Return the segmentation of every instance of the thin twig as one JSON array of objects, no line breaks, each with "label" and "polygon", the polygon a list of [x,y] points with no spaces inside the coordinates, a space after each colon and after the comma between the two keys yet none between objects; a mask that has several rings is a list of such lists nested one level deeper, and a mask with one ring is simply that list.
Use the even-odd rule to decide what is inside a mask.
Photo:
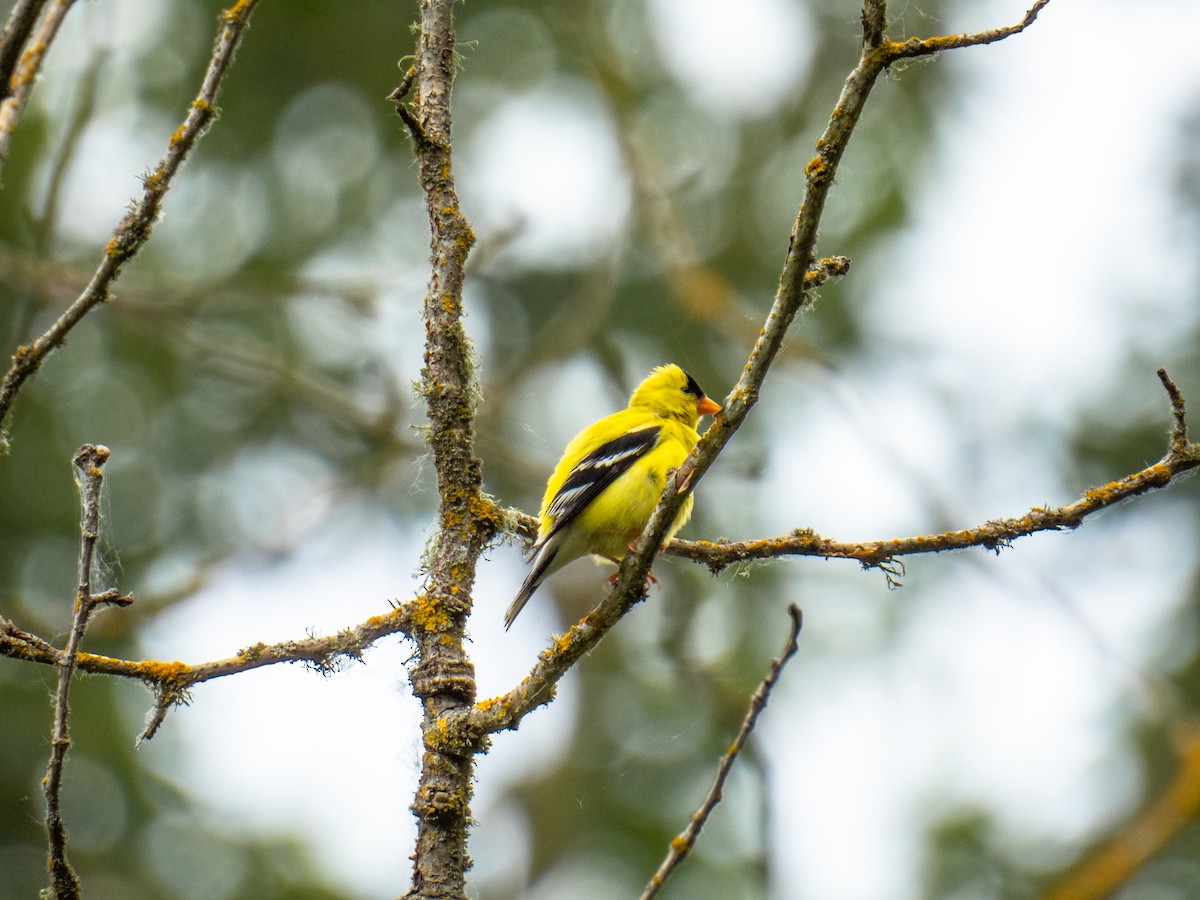
[{"label": "thin twig", "polygon": [[386,99],[394,103],[396,112],[408,129],[417,147],[447,152],[450,148],[444,142],[440,144],[433,139],[406,100],[414,85],[418,70],[416,65],[409,65],[400,83],[389,95]]},{"label": "thin twig", "polygon": [[648,900],[656,895],[665,881],[693,848],[700,832],[723,796],[723,790],[733,766],[767,704],[771,693],[784,668],[798,650],[798,641],[803,623],[802,610],[794,603],[787,608],[791,619],[790,633],[781,656],[773,661],[767,674],[754,693],[736,739],[721,758],[715,780],[701,805],[693,814],[686,828],[672,840],[665,858],[641,895],[641,900]]},{"label": "thin twig", "polygon": [[0,616],[0,648],[13,650],[15,652],[0,652],[0,654],[30,661],[41,662],[52,665],[56,663],[59,652],[53,645],[38,636],[20,629],[8,618]]},{"label": "thin twig", "polygon": [[109,299],[111,287],[126,263],[138,253],[147,241],[175,175],[204,130],[217,114],[216,97],[258,0],[241,0],[221,15],[216,41],[198,96],[192,103],[184,121],[170,138],[167,151],[156,167],[143,178],[144,193],[118,225],[106,248],[104,258],[84,291],[44,333],[29,343],[17,348],[11,366],[0,384],[0,453],[6,449],[5,428],[15,399],[24,382],[37,371],[49,352],[62,344],[71,330],[93,309]]},{"label": "thin twig", "polygon": [[140,747],[145,741],[150,740],[156,735],[164,722],[170,710],[177,704],[186,701],[166,690],[158,690],[156,694],[156,700],[155,704],[147,715],[146,722],[142,732],[135,741],[135,746]]},{"label": "thin twig", "polygon": [[[5,94],[0,106],[0,170],[8,158],[12,138],[21,114],[36,81],[46,54],[74,0],[52,0],[33,39],[21,42],[26,46],[4,88]],[[14,42],[21,37],[21,29],[33,26],[28,17],[32,11],[28,9],[15,9],[9,21],[13,26],[12,38]],[[10,54],[16,52],[17,47],[6,44],[3,50],[6,65]],[[5,39],[9,37],[6,27]],[[37,10],[31,13],[36,18]]]},{"label": "thin twig", "polygon": [[1170,452],[1179,456],[1186,456],[1189,443],[1186,419],[1185,400],[1178,386],[1173,382],[1164,368],[1159,368],[1156,373],[1168,395],[1172,409],[1172,426],[1170,432]]},{"label": "thin twig", "polygon": [[1020,21],[1012,25],[971,33],[934,37],[926,39],[911,38],[901,42],[891,42],[884,40],[877,48],[889,64],[899,59],[914,58],[935,54],[945,50],[987,45],[1021,33],[1035,21],[1040,13],[1051,0],[1037,0]]},{"label": "thin twig", "polygon": [[102,469],[110,454],[108,447],[88,444],[78,450],[73,461],[79,470],[82,510],[78,589],[73,608],[72,626],[66,649],[57,660],[58,674],[50,760],[42,782],[46,801],[46,822],[49,844],[49,869],[55,898],[78,898],[81,892],[79,880],[67,859],[65,828],[61,813],[60,794],[65,758],[71,742],[68,727],[70,686],[83,636],[92,613],[97,605],[107,601],[92,594],[91,582],[96,544],[99,536],[100,498],[103,476]]},{"label": "thin twig", "polygon": [[887,24],[887,5],[886,0],[864,0],[862,10],[861,18],[863,29],[863,47],[872,48],[877,47],[884,41]]}]

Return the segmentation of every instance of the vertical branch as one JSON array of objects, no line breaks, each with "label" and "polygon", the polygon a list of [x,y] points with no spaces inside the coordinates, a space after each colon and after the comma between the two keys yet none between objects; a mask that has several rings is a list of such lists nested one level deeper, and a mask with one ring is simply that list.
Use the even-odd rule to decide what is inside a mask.
[{"label": "vertical branch", "polygon": [[452,168],[451,137],[451,94],[456,62],[452,0],[420,0],[421,18],[416,60],[390,98],[411,134],[431,230],[431,272],[424,303],[425,355],[420,387],[430,423],[429,438],[436,469],[439,503],[437,532],[427,556],[428,580],[412,630],[418,661],[409,674],[413,690],[423,706],[424,753],[419,784],[412,808],[418,821],[412,886],[407,896],[417,898],[465,897],[465,873],[470,864],[467,845],[474,754],[481,744],[447,723],[461,720],[474,702],[476,689],[473,666],[463,646],[478,556],[498,528],[493,507],[483,499],[481,465],[474,452],[474,419],[478,398],[470,344],[462,325],[462,297],[465,263],[475,238],[460,208]]},{"label": "vertical branch", "polygon": [[863,29],[863,46],[869,48],[878,47],[884,41],[887,24],[887,0],[864,0],[861,17]]},{"label": "vertical branch", "polygon": [[42,782],[46,803],[46,823],[49,845],[48,867],[51,875],[52,889],[56,898],[77,898],[81,896],[79,879],[67,860],[65,829],[61,813],[60,795],[65,758],[71,742],[68,728],[69,710],[69,690],[83,636],[92,613],[101,604],[128,605],[133,602],[132,596],[122,596],[116,591],[93,595],[91,579],[96,545],[99,536],[100,500],[103,477],[102,469],[110,454],[107,446],[86,444],[78,450],[72,461],[79,470],[82,510],[78,589],[73,608],[72,625],[66,650],[57,658],[58,673],[50,759]]}]

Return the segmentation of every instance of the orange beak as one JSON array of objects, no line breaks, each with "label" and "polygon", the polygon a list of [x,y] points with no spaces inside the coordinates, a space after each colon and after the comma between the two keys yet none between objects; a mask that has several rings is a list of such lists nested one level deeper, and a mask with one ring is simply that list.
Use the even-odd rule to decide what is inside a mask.
[{"label": "orange beak", "polygon": [[721,411],[721,407],[707,396],[703,396],[699,401],[697,405],[697,411],[699,415],[710,415]]}]

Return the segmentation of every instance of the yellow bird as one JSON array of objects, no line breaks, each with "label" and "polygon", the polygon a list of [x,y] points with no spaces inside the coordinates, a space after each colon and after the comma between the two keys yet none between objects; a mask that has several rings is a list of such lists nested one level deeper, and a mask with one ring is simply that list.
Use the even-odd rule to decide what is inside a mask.
[{"label": "yellow bird", "polygon": [[[697,427],[700,416],[719,412],[720,406],[707,397],[695,380],[676,364],[658,367],[633,391],[627,408],[592,423],[570,441],[548,481],[539,516],[539,530],[530,571],[504,616],[506,631],[543,580],[573,560],[591,553],[618,564],[645,526],[658,503],[669,472],[681,466],[698,441]],[[673,536],[689,519],[694,498],[689,494],[665,538]]]}]

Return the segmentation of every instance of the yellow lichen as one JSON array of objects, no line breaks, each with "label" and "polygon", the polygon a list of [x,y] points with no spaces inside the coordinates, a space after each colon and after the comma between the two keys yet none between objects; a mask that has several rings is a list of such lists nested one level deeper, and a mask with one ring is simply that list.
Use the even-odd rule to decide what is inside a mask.
[{"label": "yellow lichen", "polygon": [[818,178],[825,174],[828,170],[828,163],[819,155],[813,157],[805,167],[805,175],[811,178]]},{"label": "yellow lichen", "polygon": [[415,626],[427,632],[436,632],[443,631],[450,625],[450,617],[447,611],[427,593],[422,593],[413,603],[412,621]]},{"label": "yellow lichen", "polygon": [[251,6],[252,0],[239,0],[234,6],[222,13],[222,21],[226,24],[231,25],[240,23],[248,13]]},{"label": "yellow lichen", "polygon": [[484,712],[491,710],[494,707],[503,703],[503,697],[497,696],[480,701],[475,705],[475,709]]},{"label": "yellow lichen", "polygon": [[574,643],[571,632],[568,632],[567,634],[556,636],[553,643],[554,653],[558,655],[563,655],[571,649]]},{"label": "yellow lichen", "polygon": [[1165,483],[1170,481],[1172,477],[1172,473],[1170,467],[1161,463],[1158,463],[1145,470],[1143,474],[1148,478],[1161,483]]},{"label": "yellow lichen", "polygon": [[183,684],[187,682],[193,670],[189,665],[179,661],[169,662],[145,661],[137,664],[134,670],[138,677],[146,681],[161,685]]}]

